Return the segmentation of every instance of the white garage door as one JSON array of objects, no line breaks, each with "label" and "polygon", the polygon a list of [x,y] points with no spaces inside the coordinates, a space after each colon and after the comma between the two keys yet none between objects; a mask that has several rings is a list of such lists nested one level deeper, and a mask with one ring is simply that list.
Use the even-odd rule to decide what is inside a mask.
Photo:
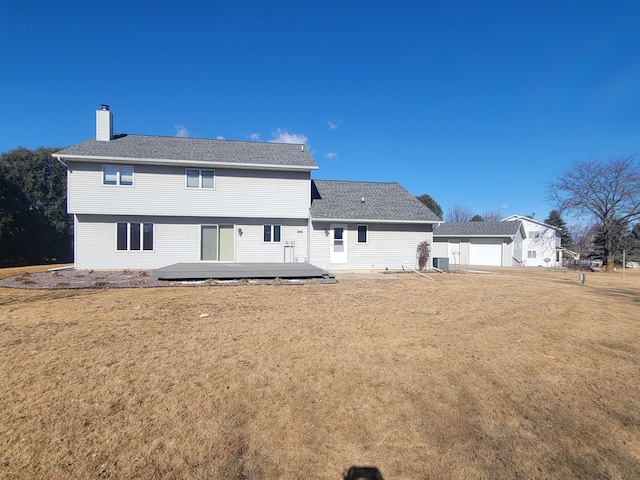
[{"label": "white garage door", "polygon": [[475,240],[470,243],[470,264],[475,265],[500,266],[502,265],[502,242],[488,240],[484,241],[479,240]]}]

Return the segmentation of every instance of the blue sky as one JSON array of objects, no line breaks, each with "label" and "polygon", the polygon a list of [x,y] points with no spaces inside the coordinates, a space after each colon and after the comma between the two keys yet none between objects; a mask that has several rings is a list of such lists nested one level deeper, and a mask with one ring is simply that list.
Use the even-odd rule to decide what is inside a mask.
[{"label": "blue sky", "polygon": [[546,183],[576,160],[634,154],[640,152],[640,2],[634,1],[453,1],[449,2],[365,1],[123,2],[25,1],[3,5],[0,35],[0,153],[21,146],[29,148],[73,145],[95,135],[95,111],[103,102],[111,105],[116,132],[269,141],[274,139],[306,141],[320,167],[313,178],[399,182],[413,194],[429,193],[445,210],[458,203],[481,213],[500,209],[504,215],[534,213],[542,220],[554,206],[545,201]]}]

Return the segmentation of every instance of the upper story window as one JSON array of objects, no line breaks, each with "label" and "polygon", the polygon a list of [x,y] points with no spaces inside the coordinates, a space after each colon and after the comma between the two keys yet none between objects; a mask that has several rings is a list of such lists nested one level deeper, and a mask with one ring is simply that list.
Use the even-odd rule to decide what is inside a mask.
[{"label": "upper story window", "polygon": [[134,180],[134,170],[133,166],[103,165],[102,168],[103,176],[102,185],[108,185],[133,186]]},{"label": "upper story window", "polygon": [[357,242],[360,243],[367,243],[367,226],[365,225],[358,225],[357,228]]},{"label": "upper story window", "polygon": [[281,225],[264,225],[263,232],[263,242],[281,242]]},{"label": "upper story window", "polygon": [[540,234],[540,232],[538,231],[529,231],[529,239],[535,239],[539,238]]},{"label": "upper story window", "polygon": [[186,188],[205,189],[214,189],[215,185],[215,177],[214,170],[186,169]]}]

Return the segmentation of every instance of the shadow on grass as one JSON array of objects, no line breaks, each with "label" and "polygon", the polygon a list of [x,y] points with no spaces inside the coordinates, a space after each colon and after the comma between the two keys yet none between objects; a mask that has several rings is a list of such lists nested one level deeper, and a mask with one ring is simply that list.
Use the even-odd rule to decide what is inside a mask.
[{"label": "shadow on grass", "polygon": [[381,473],[378,468],[369,466],[351,466],[344,474],[344,480],[384,480]]}]

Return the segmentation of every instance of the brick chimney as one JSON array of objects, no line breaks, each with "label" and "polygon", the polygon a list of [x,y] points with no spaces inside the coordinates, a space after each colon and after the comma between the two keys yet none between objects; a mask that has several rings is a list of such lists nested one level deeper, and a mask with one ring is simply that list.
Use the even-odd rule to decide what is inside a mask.
[{"label": "brick chimney", "polygon": [[105,104],[101,105],[101,109],[96,111],[96,140],[101,141],[109,141],[113,139],[113,116],[109,110],[109,106]]}]

